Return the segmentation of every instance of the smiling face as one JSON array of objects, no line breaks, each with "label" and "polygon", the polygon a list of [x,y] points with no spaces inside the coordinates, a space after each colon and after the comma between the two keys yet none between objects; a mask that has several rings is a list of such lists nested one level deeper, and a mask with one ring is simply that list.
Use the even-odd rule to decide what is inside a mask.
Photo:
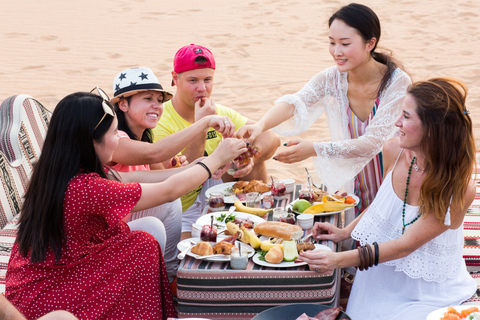
[{"label": "smiling face", "polygon": [[209,98],[211,95],[213,87],[214,71],[216,70],[209,68],[204,68],[187,71],[179,74],[172,72],[174,84],[178,87],[175,95],[179,97],[182,103],[192,108],[194,108],[196,101],[203,98]]},{"label": "smiling face", "polygon": [[424,135],[424,131],[422,123],[416,111],[417,109],[417,104],[414,97],[408,93],[404,100],[402,109],[402,113],[398,119],[396,120],[395,124],[399,129],[400,136],[399,147],[407,149],[412,150],[419,153],[421,148],[421,143]]},{"label": "smiling face", "polygon": [[118,130],[118,121],[116,115],[109,129],[102,138],[101,141],[93,141],[95,151],[102,164],[106,164],[112,161],[113,154],[117,147],[119,143]]},{"label": "smiling face", "polygon": [[338,70],[341,72],[349,71],[367,62],[371,57],[370,52],[374,47],[376,40],[374,37],[367,44],[355,28],[353,28],[346,24],[343,20],[335,19],[330,26],[329,33],[329,51],[337,65]]},{"label": "smiling face", "polygon": [[163,101],[164,97],[162,92],[156,91],[143,91],[145,92],[140,92],[132,96],[127,99],[123,99],[118,102],[118,107],[123,113],[124,111],[125,119],[130,129],[137,137],[141,137],[144,131],[150,128],[154,128],[159,120],[163,112]]}]

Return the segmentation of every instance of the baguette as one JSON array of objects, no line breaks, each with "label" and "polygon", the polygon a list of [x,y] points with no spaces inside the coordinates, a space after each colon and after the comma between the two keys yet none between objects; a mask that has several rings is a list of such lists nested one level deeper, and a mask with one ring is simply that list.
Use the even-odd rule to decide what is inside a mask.
[{"label": "baguette", "polygon": [[282,222],[262,222],[255,226],[254,229],[255,233],[265,236],[270,237],[281,238],[285,240],[295,240],[300,239],[303,235],[303,229],[299,226],[290,224]]}]

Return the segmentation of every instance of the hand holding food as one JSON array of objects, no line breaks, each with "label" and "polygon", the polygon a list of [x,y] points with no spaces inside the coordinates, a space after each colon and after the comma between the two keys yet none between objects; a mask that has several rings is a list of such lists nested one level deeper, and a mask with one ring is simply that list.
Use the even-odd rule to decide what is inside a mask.
[{"label": "hand holding food", "polygon": [[182,166],[181,165],[180,159],[178,155],[175,155],[171,160],[171,167],[173,168]]}]

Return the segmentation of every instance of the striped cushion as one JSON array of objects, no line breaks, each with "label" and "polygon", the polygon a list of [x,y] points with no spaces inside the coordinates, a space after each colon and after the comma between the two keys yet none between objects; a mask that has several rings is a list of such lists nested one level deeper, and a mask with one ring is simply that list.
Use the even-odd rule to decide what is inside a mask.
[{"label": "striped cushion", "polygon": [[0,110],[0,217],[0,271],[0,292],[4,292],[5,274],[10,252],[16,235],[16,223],[21,207],[22,200],[29,181],[34,163],[38,160],[46,133],[51,113],[36,100],[28,95],[17,95],[8,98],[1,103]]},{"label": "striped cushion", "polygon": [[14,219],[5,226],[0,232],[0,292],[5,292],[5,278],[6,272],[11,250],[15,241],[17,230],[18,225],[17,224],[20,215],[17,215]]}]

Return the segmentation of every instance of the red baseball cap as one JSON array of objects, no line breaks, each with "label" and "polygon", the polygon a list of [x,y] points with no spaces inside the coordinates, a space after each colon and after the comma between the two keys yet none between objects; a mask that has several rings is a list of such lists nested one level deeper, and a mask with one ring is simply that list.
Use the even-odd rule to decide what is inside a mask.
[{"label": "red baseball cap", "polygon": [[200,45],[190,44],[179,49],[176,54],[173,62],[174,66],[174,70],[176,73],[180,73],[191,70],[205,68],[210,68],[215,69],[215,61],[213,55],[210,50]]}]

